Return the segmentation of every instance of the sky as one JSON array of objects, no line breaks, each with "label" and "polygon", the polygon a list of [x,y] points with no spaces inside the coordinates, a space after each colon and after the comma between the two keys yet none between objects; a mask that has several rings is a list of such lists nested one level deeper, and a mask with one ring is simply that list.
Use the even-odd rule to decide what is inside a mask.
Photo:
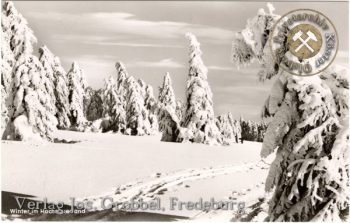
[{"label": "sky", "polygon": [[[231,45],[235,32],[244,29],[247,19],[255,16],[259,8],[266,8],[266,2],[253,2],[209,1],[203,2],[195,1],[189,2],[169,1],[15,1],[15,7],[25,17],[38,40],[37,46],[45,45],[56,55],[60,58],[64,68],[68,71],[73,61],[78,62],[85,72],[89,85],[95,89],[103,87],[104,79],[111,75],[116,77],[115,64],[119,60],[125,64],[129,74],[142,79],[147,83],[152,85],[156,96],[166,71],[170,73],[177,99],[185,100],[185,91],[188,72],[188,43],[185,37],[186,32],[191,32],[196,35],[203,52],[202,58],[209,71],[208,78],[213,94],[214,110],[216,115],[231,112],[236,119],[242,116],[246,119],[259,121],[261,108],[269,93],[273,81],[259,82],[257,76],[258,64],[238,69],[230,61]],[[275,13],[282,15],[292,10],[302,8],[310,8],[320,11],[332,20],[339,34],[339,50],[336,62],[348,66],[348,43],[349,37],[348,2],[272,2],[276,9]]]}]

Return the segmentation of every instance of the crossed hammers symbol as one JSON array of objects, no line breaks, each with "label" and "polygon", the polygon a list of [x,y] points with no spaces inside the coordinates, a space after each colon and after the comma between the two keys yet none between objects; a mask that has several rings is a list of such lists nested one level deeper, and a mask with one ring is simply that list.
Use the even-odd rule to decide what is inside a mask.
[{"label": "crossed hammers symbol", "polygon": [[297,52],[304,46],[305,46],[312,52],[314,52],[314,49],[309,46],[308,43],[308,42],[310,39],[316,42],[317,42],[317,39],[315,35],[310,31],[309,31],[306,33],[308,36],[305,40],[302,38],[301,37],[303,33],[300,29],[297,33],[295,33],[292,39],[293,39],[293,41],[299,40],[303,43],[299,45],[295,50],[295,52]]}]

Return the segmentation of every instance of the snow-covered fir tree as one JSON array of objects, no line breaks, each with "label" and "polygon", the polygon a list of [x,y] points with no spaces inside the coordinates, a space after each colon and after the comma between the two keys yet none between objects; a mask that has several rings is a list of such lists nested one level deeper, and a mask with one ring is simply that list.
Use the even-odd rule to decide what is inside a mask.
[{"label": "snow-covered fir tree", "polygon": [[71,68],[67,74],[68,79],[69,99],[69,106],[70,114],[69,116],[72,127],[73,127],[78,130],[83,130],[84,127],[87,123],[86,116],[85,118],[84,111],[84,105],[83,103],[85,95],[85,90],[87,87],[87,83],[85,77],[84,71],[80,68],[77,62],[73,62]]},{"label": "snow-covered fir tree", "polygon": [[2,21],[1,44],[1,99],[1,136],[4,130],[8,123],[10,114],[9,113],[11,109],[10,107],[13,97],[11,90],[12,75],[12,71],[15,61],[13,53],[10,47],[10,37],[7,32],[9,32],[8,27],[7,21],[7,17],[2,16]]},{"label": "snow-covered fir tree", "polygon": [[174,91],[172,87],[172,83],[171,78],[169,73],[167,72],[163,79],[163,81],[162,86],[159,87],[158,104],[159,108],[158,113],[159,125],[159,129],[162,133],[163,132],[168,128],[169,124],[169,120],[167,112],[168,113],[172,113],[174,116],[176,112],[176,103]]},{"label": "snow-covered fir tree", "polygon": [[47,90],[46,85],[48,81],[45,71],[38,58],[32,55],[33,51],[33,44],[36,43],[36,38],[23,17],[15,8],[12,2],[6,2],[3,4],[2,17],[2,60],[3,58],[2,68],[6,68],[2,72],[2,93],[6,93],[2,97],[2,107],[5,103],[6,108],[2,108],[7,114],[7,121],[2,123],[6,129],[3,133],[2,139],[11,139],[24,140],[46,138],[44,139],[53,140],[53,134],[56,129],[57,121],[52,111],[50,94]]},{"label": "snow-covered fir tree", "polygon": [[122,99],[120,95],[118,95],[117,83],[116,82],[112,76],[111,76],[106,80],[105,81],[105,86],[103,90],[102,99],[103,97],[103,103],[102,108],[103,106],[103,112],[102,116],[106,118],[109,118],[110,122],[110,127],[109,125],[107,129],[104,129],[104,131],[109,131],[111,130],[116,132],[119,131],[124,131],[126,127],[125,118],[125,111],[123,107]]},{"label": "snow-covered fir tree", "polygon": [[129,76],[125,67],[123,63],[121,62],[117,62],[115,66],[117,73],[117,83],[118,95],[119,93],[122,97],[122,98],[126,99],[127,91],[127,87],[126,80]]},{"label": "snow-covered fir tree", "polygon": [[103,106],[102,104],[103,110],[103,115],[101,116],[108,117],[113,117],[115,116],[116,104],[119,102],[117,102],[119,99],[117,92],[117,86],[116,82],[112,76],[111,76],[107,79],[105,79],[105,83],[103,91]]},{"label": "snow-covered fir tree", "polygon": [[48,102],[48,106],[50,107],[51,113],[56,114],[56,109],[55,105],[56,103],[56,99],[54,91],[55,87],[54,84],[55,80],[54,71],[52,67],[53,61],[53,55],[46,46],[42,46],[39,50],[39,60],[44,68],[44,72],[46,76],[44,84],[44,86],[49,95],[50,99],[51,99],[49,104]]},{"label": "snow-covered fir tree", "polygon": [[228,115],[221,115],[216,118],[216,124],[221,135],[223,144],[226,145],[230,145],[235,142],[236,142],[235,137],[233,134],[233,130],[232,126],[228,117]]},{"label": "snow-covered fir tree", "polygon": [[281,74],[279,80],[286,88],[280,104],[275,111],[269,108],[269,114],[274,117],[268,127],[264,140],[262,154],[264,158],[278,148],[276,158],[271,167],[266,185],[267,190],[275,188],[273,197],[270,203],[270,220],[298,221],[307,220],[342,220],[349,207],[349,199],[346,195],[349,179],[349,170],[345,160],[348,155],[348,125],[339,120],[336,114],[335,104],[331,90],[318,76],[298,78],[288,74]]},{"label": "snow-covered fir tree", "polygon": [[190,33],[186,34],[190,44],[189,53],[189,73],[186,92],[186,110],[181,124],[182,128],[177,140],[178,142],[187,141],[209,144],[220,144],[222,143],[219,131],[215,123],[215,119],[213,107],[212,94],[207,78],[207,73],[208,71],[201,58],[202,53],[200,49],[200,44],[194,35]]},{"label": "snow-covered fir tree", "polygon": [[149,129],[146,130],[146,134],[155,134],[158,130],[158,120],[156,114],[158,113],[156,112],[157,106],[156,101],[153,94],[153,88],[149,85],[146,84],[142,79],[138,79],[137,83],[138,82],[141,88],[141,94],[144,100],[145,114],[146,112],[145,116],[147,117],[146,121],[146,125]]},{"label": "snow-covered fir tree", "polygon": [[3,4],[2,13],[2,18],[3,30],[5,34],[5,38],[9,40],[10,46],[16,60],[22,55],[24,51],[28,51],[33,52],[33,46],[26,44],[29,42],[34,43],[38,42],[33,32],[29,26],[25,18],[18,12],[14,6],[13,2],[7,1]]},{"label": "snow-covered fir tree", "polygon": [[66,73],[60,62],[59,58],[54,55],[46,46],[42,46],[44,47],[39,48],[39,55],[40,53],[39,59],[43,66],[48,80],[46,84],[45,84],[47,91],[52,99],[53,108],[52,108],[58,121],[58,128],[62,129],[66,129],[70,127],[70,121],[68,116],[69,114],[69,108],[68,95],[69,93],[67,83],[67,78]]},{"label": "snow-covered fir tree", "polygon": [[233,133],[234,140],[236,143],[240,142],[240,141],[242,137],[241,132],[242,134],[241,126],[239,120],[235,120],[233,117],[231,112],[229,112],[227,116],[228,120],[231,125]]},{"label": "snow-covered fir tree", "polygon": [[104,89],[101,89],[95,90],[88,86],[85,92],[86,95],[84,103],[84,114],[88,121],[93,121],[99,119],[103,117],[103,109],[102,90]]},{"label": "snow-covered fir tree", "polygon": [[13,102],[14,112],[12,118],[14,125],[14,138],[17,139],[24,140],[32,137],[32,132],[41,134],[40,136],[49,140],[53,140],[53,134],[56,129],[57,124],[57,120],[52,112],[51,102],[51,98],[45,87],[46,77],[45,71],[40,62],[34,55],[28,55],[24,54],[20,56],[15,66],[14,74],[15,76],[14,83],[15,91],[14,89],[15,97]]},{"label": "snow-covered fir tree", "polygon": [[127,121],[126,113],[127,107],[126,102],[127,104],[128,85],[126,81],[129,76],[125,67],[123,63],[121,62],[117,62],[115,66],[117,73],[117,77],[116,82],[117,86],[117,94],[120,98],[120,105],[116,107],[116,122],[117,128],[120,132],[125,133],[126,129]]},{"label": "snow-covered fir tree", "polygon": [[150,134],[149,129],[150,131],[150,124],[148,120],[147,111],[144,105],[144,99],[142,96],[142,89],[139,83],[130,75],[126,80],[126,84],[128,89],[126,107],[126,134],[133,135],[141,135]]},{"label": "snow-covered fir tree", "polygon": [[[320,74],[320,76],[302,77],[291,75],[278,68],[280,59],[267,61],[272,56],[268,51],[268,33],[272,30],[272,25],[279,16],[274,14],[271,5],[268,13],[261,9],[256,17],[248,21],[246,29],[239,33],[234,43],[233,54],[234,61],[239,64],[244,64],[248,60],[258,59],[262,61],[262,70],[258,73],[261,80],[269,79],[273,76],[277,75],[275,83],[272,88],[263,110],[263,116],[270,119],[264,139],[261,155],[265,157],[272,153],[276,152],[276,156],[271,166],[265,187],[266,191],[273,191],[273,196],[269,203],[268,221],[347,221],[349,209],[349,165],[347,161],[349,156],[348,101],[348,79],[349,71],[340,71],[332,67]],[[249,31],[250,35],[243,35]],[[282,52],[279,56],[283,56]]]},{"label": "snow-covered fir tree", "polygon": [[145,92],[145,107],[148,112],[148,118],[150,125],[150,133],[152,134],[156,134],[154,133],[158,132],[159,127],[157,115],[158,111],[157,101],[156,100],[153,93],[153,89],[151,85],[146,85]]},{"label": "snow-covered fir tree", "polygon": [[[12,2],[7,1],[2,4],[1,21],[1,64],[1,103],[1,131],[3,136],[6,127],[13,113],[13,107],[12,105],[14,96],[13,92],[14,88],[13,83],[13,78],[12,74],[16,58],[17,60],[19,56],[18,49],[23,45],[19,43],[17,45],[11,41],[18,40],[24,37],[22,34],[14,30],[14,28],[21,30],[28,34],[28,37],[32,37],[31,42],[35,42],[37,40],[33,34],[32,30],[28,27],[27,22],[19,12],[17,11]],[[16,55],[14,52],[16,49]]]}]

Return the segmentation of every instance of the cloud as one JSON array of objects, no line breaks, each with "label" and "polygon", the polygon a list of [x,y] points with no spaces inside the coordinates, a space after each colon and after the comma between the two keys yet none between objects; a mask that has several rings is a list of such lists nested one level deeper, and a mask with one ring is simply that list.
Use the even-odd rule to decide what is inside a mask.
[{"label": "cloud", "polygon": [[[118,37],[125,38],[125,35],[132,35],[152,39],[175,39],[180,37],[183,38],[184,34],[188,32],[192,32],[200,38],[206,39],[208,42],[217,43],[222,43],[222,41],[231,41],[234,33],[233,31],[206,25],[195,24],[182,22],[162,21],[151,21],[139,19],[133,14],[121,12],[108,12],[86,13],[75,14],[71,13],[55,12],[51,13],[43,12],[32,12],[27,16],[30,18],[40,20],[51,20],[59,22],[61,24],[69,31],[81,34],[77,36],[80,40],[84,40],[87,33],[90,35],[95,35],[98,33],[107,36],[114,35],[116,39]],[[75,36],[69,36],[70,39]],[[69,32],[65,32],[69,35]]]},{"label": "cloud", "polygon": [[208,66],[206,67],[210,70],[228,71],[233,71],[234,69],[234,67],[217,66],[213,65],[212,66]]},{"label": "cloud", "polygon": [[166,44],[154,44],[140,43],[122,42],[118,42],[100,41],[83,41],[83,43],[97,45],[109,46],[113,46],[132,47],[142,47],[161,48],[184,48],[183,46]]},{"label": "cloud", "polygon": [[175,61],[171,58],[167,58],[169,59],[163,59],[159,61],[154,62],[146,61],[139,61],[131,63],[127,63],[127,66],[130,67],[153,67],[157,68],[161,67],[168,68],[182,68],[183,66],[183,65]]}]

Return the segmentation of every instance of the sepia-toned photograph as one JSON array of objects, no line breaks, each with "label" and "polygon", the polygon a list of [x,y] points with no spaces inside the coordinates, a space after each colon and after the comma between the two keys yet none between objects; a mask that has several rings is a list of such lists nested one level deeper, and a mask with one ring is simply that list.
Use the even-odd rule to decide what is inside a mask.
[{"label": "sepia-toned photograph", "polygon": [[1,1],[1,221],[146,221],[285,222],[348,222],[350,197],[349,140],[349,2],[332,0],[290,1],[50,1],[16,1]]}]

